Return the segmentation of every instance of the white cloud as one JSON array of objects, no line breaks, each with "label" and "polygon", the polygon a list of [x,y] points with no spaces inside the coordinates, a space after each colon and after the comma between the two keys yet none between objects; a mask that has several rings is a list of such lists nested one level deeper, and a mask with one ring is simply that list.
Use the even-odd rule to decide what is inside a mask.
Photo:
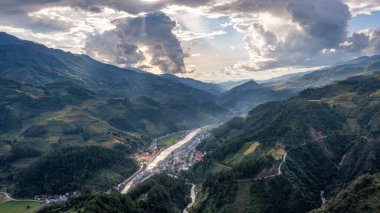
[{"label": "white cloud", "polygon": [[228,34],[226,32],[221,30],[212,32],[204,33],[198,33],[189,31],[185,31],[181,29],[178,28],[173,31],[173,33],[177,36],[180,41],[190,41],[200,39],[211,39],[215,37],[216,36]]},{"label": "white cloud", "polygon": [[376,11],[380,11],[380,1],[378,0],[343,0],[349,7],[351,12],[353,16],[360,14],[371,14],[371,13]]},{"label": "white cloud", "polygon": [[[263,76],[258,70],[266,70],[273,75],[278,75],[268,71],[274,69],[316,66],[331,64],[337,61],[361,55],[379,53],[379,30],[369,29],[349,35],[347,33],[347,24],[352,15],[365,14],[380,10],[380,0],[374,0],[220,0],[140,0],[136,1],[104,0],[85,1],[81,0],[43,0],[35,1],[13,0],[1,0],[0,5],[0,30],[11,33],[22,38],[40,42],[49,46],[84,54],[87,50],[92,56],[105,62],[125,66],[139,66],[153,72],[179,72],[190,75],[215,77],[217,70],[226,67],[222,72],[248,75],[253,74]],[[167,28],[171,42],[167,42],[166,38],[158,36],[161,40],[155,40],[156,47],[153,42],[155,36],[133,35],[133,30],[121,30],[116,27],[123,20],[134,19],[160,10],[172,19],[174,28]],[[107,36],[109,40],[93,41],[100,35]],[[131,39],[131,41],[120,40],[120,32],[124,33],[123,38]],[[285,73],[285,70],[277,73]]]}]

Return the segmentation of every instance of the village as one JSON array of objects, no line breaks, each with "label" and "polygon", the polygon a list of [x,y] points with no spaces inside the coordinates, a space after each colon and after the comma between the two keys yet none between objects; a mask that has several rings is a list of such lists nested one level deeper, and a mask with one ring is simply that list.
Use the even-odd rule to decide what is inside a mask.
[{"label": "village", "polygon": [[62,195],[39,195],[34,197],[35,200],[43,202],[47,204],[54,203],[62,203],[68,200],[73,197],[76,197],[80,195],[80,193],[79,191],[75,191],[73,192],[69,192]]},{"label": "village", "polygon": [[[128,181],[130,185],[129,188],[131,189],[155,174],[159,174],[165,172],[173,175],[177,175],[184,171],[188,170],[195,164],[203,159],[207,152],[201,152],[195,148],[210,134],[206,131],[200,131],[197,135],[188,142],[174,150],[157,163],[158,164],[151,165],[152,161],[156,159],[158,155],[168,147],[160,148],[160,142],[165,138],[163,137],[153,140],[149,148],[143,152],[135,156],[135,158],[141,166],[141,168],[137,174],[129,180],[123,182],[114,187],[113,189],[119,191],[123,190],[126,186]],[[183,139],[181,136],[175,143]]]}]

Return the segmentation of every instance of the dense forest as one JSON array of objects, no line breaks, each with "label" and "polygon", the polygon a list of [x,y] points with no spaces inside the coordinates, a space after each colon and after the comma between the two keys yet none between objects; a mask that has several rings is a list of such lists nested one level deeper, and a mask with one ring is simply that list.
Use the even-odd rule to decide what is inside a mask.
[{"label": "dense forest", "polygon": [[[135,162],[131,159],[124,157],[123,153],[108,149],[96,146],[90,146],[88,147],[69,147],[56,150],[45,155],[38,160],[29,167],[21,171],[19,175],[15,177],[16,183],[14,194],[19,197],[32,197],[36,195],[50,195],[63,194],[79,190],[83,191],[87,189],[92,189],[105,190],[111,188],[113,184],[120,182],[126,177],[130,176],[138,168]],[[102,172],[111,173],[110,175],[103,175]],[[111,176],[117,175],[117,178]]]},{"label": "dense forest", "polygon": [[379,212],[380,210],[380,204],[378,200],[380,196],[380,173],[372,175],[368,175],[368,174],[361,176],[354,181],[337,194],[336,196],[331,199],[327,201],[327,203],[320,208],[312,211],[312,213],[333,212],[341,213],[350,212],[364,212],[362,213]]},{"label": "dense forest", "polygon": [[[213,103],[206,102],[190,101],[183,97],[177,97],[176,102],[165,103],[156,101],[146,96],[136,97],[104,97],[72,82],[54,82],[39,87],[0,78],[0,189],[11,191],[16,187],[14,195],[23,197],[39,194],[55,194],[64,193],[68,190],[76,190],[80,185],[87,186],[87,182],[92,186],[96,186],[100,189],[109,188],[111,183],[119,181],[129,173],[129,163],[124,162],[128,171],[124,169],[108,168],[113,172],[106,172],[105,168],[117,161],[116,166],[123,164],[122,159],[112,158],[107,163],[108,157],[118,155],[108,150],[109,149],[124,152],[120,155],[131,154],[147,146],[153,138],[185,129],[190,129],[209,122],[217,122],[226,118],[231,115],[229,111]],[[58,173],[52,167],[61,165],[51,163],[62,156],[75,159],[84,154],[88,155],[87,151],[76,153],[71,150],[67,153],[58,150],[74,146],[82,147],[93,146],[100,146],[108,149],[100,159],[104,159],[95,170],[89,165],[67,165],[63,163],[62,171],[75,177],[69,178],[65,176],[58,181]],[[37,176],[31,177],[26,176],[26,171]],[[102,178],[99,182],[96,178]],[[72,182],[78,182],[74,186]],[[44,159],[39,159],[45,155]]]},{"label": "dense forest", "polygon": [[[208,156],[202,163],[195,166],[185,177],[197,182],[201,185],[198,201],[194,206],[193,212],[248,212],[252,211],[267,212],[306,212],[321,206],[321,190],[327,199],[334,197],[350,183],[363,174],[373,174],[380,171],[379,117],[380,105],[380,75],[354,77],[320,88],[307,89],[298,96],[284,101],[272,102],[261,105],[252,110],[246,118],[234,118],[213,131],[213,136],[197,148],[208,152]],[[253,144],[259,144],[251,152],[247,152]]]},{"label": "dense forest", "polygon": [[79,212],[100,213],[104,212],[115,213],[137,213],[141,212],[152,213],[181,213],[189,203],[190,185],[183,180],[164,174],[156,175],[141,184],[134,189],[127,195],[122,195],[118,193],[110,194],[101,193],[93,196],[89,195],[82,195],[76,198],[74,198],[63,204],[59,205],[53,205],[40,211],[40,213],[54,213],[70,211],[71,212]]}]

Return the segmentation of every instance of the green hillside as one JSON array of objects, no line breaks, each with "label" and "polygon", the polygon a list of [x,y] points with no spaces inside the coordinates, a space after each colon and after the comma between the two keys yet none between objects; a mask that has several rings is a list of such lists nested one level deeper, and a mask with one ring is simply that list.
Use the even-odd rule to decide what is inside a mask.
[{"label": "green hillside", "polygon": [[2,78],[30,84],[36,86],[43,86],[50,83],[63,82],[71,82],[82,86],[95,92],[99,95],[107,97],[134,97],[147,96],[161,102],[174,102],[176,98],[181,97],[197,102],[215,101],[217,97],[207,92],[179,83],[145,72],[137,72],[130,69],[124,69],[111,65],[102,63],[95,60],[86,55],[79,55],[57,49],[53,49],[34,42],[19,39],[6,33],[0,32],[0,69],[0,77]]},{"label": "green hillside", "polygon": [[61,205],[53,205],[40,211],[41,213],[76,212],[83,212],[94,213],[98,212],[133,213],[145,212],[150,213],[180,213],[187,205],[189,201],[190,185],[183,180],[171,177],[165,174],[156,175],[139,185],[127,195],[122,195],[118,193],[110,194],[98,194],[94,196],[88,195],[84,195],[73,199]]},{"label": "green hillside", "polygon": [[[186,176],[201,185],[201,190],[193,210],[195,212],[306,212],[321,206],[321,190],[327,199],[334,197],[338,192],[358,177],[366,173],[373,174],[380,171],[379,115],[380,105],[380,74],[367,77],[355,77],[320,88],[307,89],[298,96],[288,100],[263,104],[252,110],[246,118],[235,118],[214,130],[212,137],[198,147],[208,152],[208,158],[200,164],[196,165]],[[254,141],[260,143],[253,152],[245,152]],[[225,169],[215,169],[215,165],[225,166]]]},{"label": "green hillside", "polygon": [[[217,122],[230,116],[229,111],[214,104],[194,102],[190,105],[186,105],[185,101],[168,104],[160,103],[148,97],[128,98],[106,98],[98,95],[93,92],[78,85],[64,82],[52,83],[39,87],[24,84],[9,80],[0,79],[0,163],[0,184],[2,189],[12,188],[15,181],[14,177],[19,175],[22,170],[29,167],[45,154],[61,148],[72,146],[99,146],[119,150],[129,154],[135,153],[138,148],[142,148],[149,144],[152,138],[186,129],[190,129],[213,122]],[[38,193],[48,193],[43,190]]]},{"label": "green hillside", "polygon": [[351,183],[341,191],[334,197],[332,198],[320,208],[311,212],[313,213],[332,212],[332,213],[355,212],[376,212],[380,211],[380,174],[378,173],[373,175],[368,175],[368,174],[361,176]]},{"label": "green hillside", "polygon": [[49,195],[64,194],[68,192],[72,192],[78,190],[106,190],[112,187],[112,185],[122,182],[127,177],[137,171],[138,167],[134,161],[124,156],[123,153],[97,146],[91,146],[89,147],[69,147],[50,152],[38,160],[29,167],[24,169],[15,177],[16,183],[14,193],[17,197],[32,197],[36,195],[48,194]]}]

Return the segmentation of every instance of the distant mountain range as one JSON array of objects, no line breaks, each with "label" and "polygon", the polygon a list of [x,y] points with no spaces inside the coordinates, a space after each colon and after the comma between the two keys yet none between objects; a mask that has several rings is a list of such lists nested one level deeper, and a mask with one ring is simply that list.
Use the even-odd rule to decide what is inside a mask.
[{"label": "distant mountain range", "polygon": [[303,90],[312,87],[319,87],[327,85],[335,81],[343,80],[351,76],[364,75],[368,75],[374,72],[378,72],[380,69],[380,56],[372,56],[370,57],[363,57],[333,66],[318,70],[295,74],[274,79],[265,83],[258,84],[254,82],[250,81],[242,85],[240,85],[223,94],[220,100],[221,105],[225,106],[233,110],[244,114],[260,104],[270,101],[282,100],[296,95]]},{"label": "distant mountain range", "polygon": [[1,42],[0,45],[0,77],[36,86],[40,86],[59,81],[66,81],[81,85],[103,96],[111,96],[115,97],[122,96],[134,97],[145,96],[164,101],[168,99],[180,97],[190,99],[195,99],[196,101],[215,100],[217,97],[202,90],[187,86],[183,84],[175,83],[164,78],[148,73],[138,72],[126,69],[122,69],[111,65],[101,63],[85,55],[78,55],[60,50],[48,48],[42,45],[33,42],[22,40],[7,34],[1,32],[0,37]]},{"label": "distant mountain range", "polygon": [[187,86],[205,91],[214,95],[219,96],[224,92],[228,91],[222,85],[210,83],[206,83],[196,80],[189,78],[181,78],[171,74],[162,74],[160,76],[171,81],[183,84]]},{"label": "distant mountain range", "polygon": [[268,101],[279,100],[296,95],[300,91],[309,87],[323,86],[333,81],[343,79],[355,75],[369,73],[379,67],[380,56],[363,57],[325,69],[281,77],[256,86],[252,81],[246,80],[236,82],[206,83],[188,78],[180,78],[174,75],[166,74],[159,76],[133,69],[124,69],[101,63],[85,55],[78,55],[60,50],[48,48],[40,44],[19,39],[6,33],[0,33],[0,77],[36,86],[42,86],[49,83],[66,81],[80,85],[94,92],[98,95],[106,97],[133,97],[146,96],[163,103],[171,103],[175,100],[182,102],[189,102],[193,100],[200,103],[207,101],[212,101],[239,113],[245,113],[257,105]]},{"label": "distant mountain range", "polygon": [[378,72],[380,67],[380,56],[376,55],[377,56],[366,57],[362,57],[334,66],[315,71],[299,77],[289,79],[287,82],[271,85],[276,87],[278,89],[286,89],[296,91],[300,91],[310,87],[318,87],[326,85],[332,82],[345,79],[352,76],[361,75],[366,75],[370,74],[374,72]]}]

